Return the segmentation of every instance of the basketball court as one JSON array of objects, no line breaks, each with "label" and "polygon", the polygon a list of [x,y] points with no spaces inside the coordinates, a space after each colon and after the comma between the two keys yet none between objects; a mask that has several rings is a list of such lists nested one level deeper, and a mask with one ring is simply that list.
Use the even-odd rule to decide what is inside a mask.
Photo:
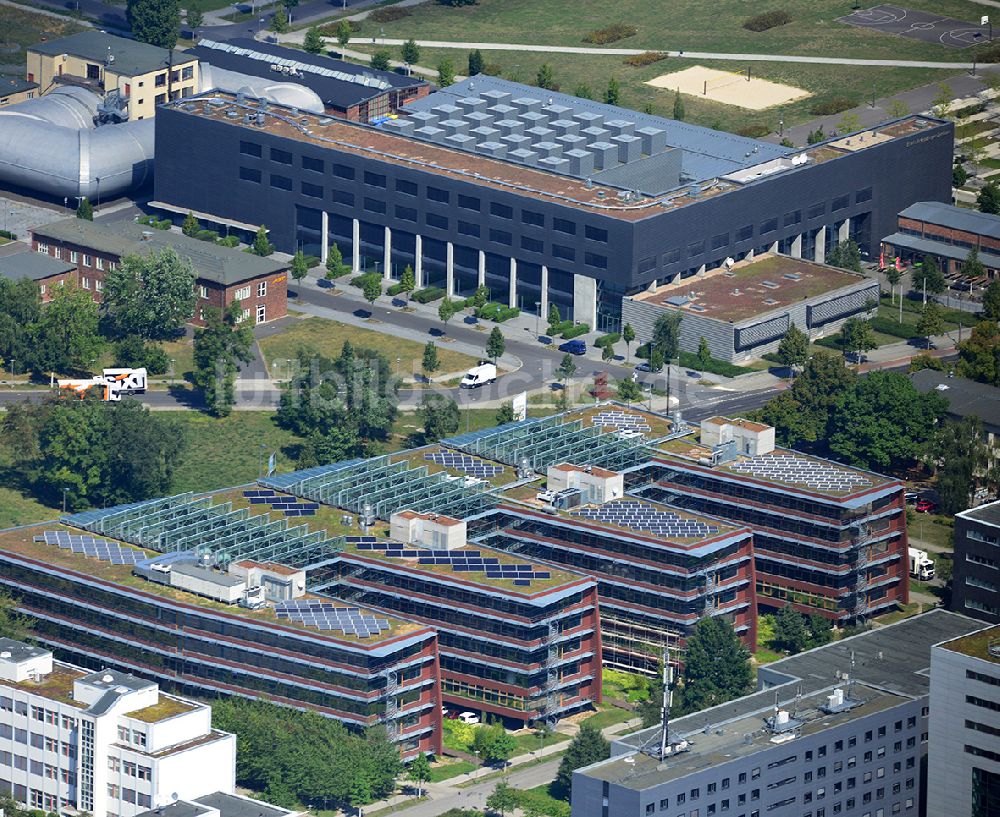
[{"label": "basketball court", "polygon": [[811,93],[799,88],[756,78],[750,65],[741,73],[725,71],[699,66],[693,66],[683,70],[659,76],[645,83],[654,87],[674,91],[679,89],[681,94],[739,107],[750,110],[761,110],[806,98]]},{"label": "basketball court", "polygon": [[959,49],[988,41],[988,33],[985,27],[928,12],[911,10],[891,5],[879,5],[868,9],[860,10],[837,20],[850,25],[902,36]]}]

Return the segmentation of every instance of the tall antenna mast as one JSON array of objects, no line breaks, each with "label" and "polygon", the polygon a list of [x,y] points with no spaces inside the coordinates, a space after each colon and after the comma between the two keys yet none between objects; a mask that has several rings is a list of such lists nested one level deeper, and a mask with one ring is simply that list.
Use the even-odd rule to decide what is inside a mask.
[{"label": "tall antenna mast", "polygon": [[669,651],[665,646],[663,654],[663,667],[662,674],[663,688],[661,714],[661,729],[660,752],[659,756],[661,760],[666,757],[669,738],[669,720],[672,697],[671,686],[673,678],[673,671],[669,661]]}]

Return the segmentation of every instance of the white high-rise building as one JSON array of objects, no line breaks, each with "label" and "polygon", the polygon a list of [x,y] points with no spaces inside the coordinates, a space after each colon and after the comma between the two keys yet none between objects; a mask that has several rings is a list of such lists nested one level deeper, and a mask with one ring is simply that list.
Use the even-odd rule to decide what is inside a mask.
[{"label": "white high-rise building", "polygon": [[131,817],[156,807],[217,792],[233,793],[235,785],[235,735],[211,729],[211,707],[161,693],[157,684],[112,669],[92,672],[53,660],[52,652],[9,639],[0,638],[0,789],[29,807],[53,811],[70,808],[91,813],[95,817]]}]

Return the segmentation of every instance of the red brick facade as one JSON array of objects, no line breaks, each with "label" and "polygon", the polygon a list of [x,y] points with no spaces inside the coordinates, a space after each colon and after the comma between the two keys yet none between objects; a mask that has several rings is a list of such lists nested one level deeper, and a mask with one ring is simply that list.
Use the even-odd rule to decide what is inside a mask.
[{"label": "red brick facade", "polygon": [[[920,236],[932,241],[940,241],[944,243],[970,249],[974,247],[980,251],[1000,255],[1000,240],[992,237],[960,230],[900,216],[898,220],[898,230],[902,232]],[[946,275],[958,274],[962,265],[960,260],[940,258],[942,269]],[[998,273],[997,269],[986,266],[988,278],[993,279]]]},{"label": "red brick facade", "polygon": [[[287,271],[278,274],[256,277],[228,286],[200,277],[196,282],[197,297],[194,317],[190,322],[195,325],[204,325],[204,308],[211,307],[221,309],[239,299],[244,311],[255,324],[272,321],[287,315]],[[93,299],[99,303],[102,299],[103,286],[106,274],[120,263],[118,255],[96,252],[89,248],[69,243],[56,243],[52,239],[32,238],[32,250],[78,265],[76,272],[54,276],[39,281],[43,303],[50,300],[54,288],[71,278],[76,285],[91,292]]]}]

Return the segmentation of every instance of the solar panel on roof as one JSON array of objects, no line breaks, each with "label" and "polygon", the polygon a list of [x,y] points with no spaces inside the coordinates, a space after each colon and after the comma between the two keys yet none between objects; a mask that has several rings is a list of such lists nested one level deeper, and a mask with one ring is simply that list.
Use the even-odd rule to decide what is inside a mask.
[{"label": "solar panel on roof", "polygon": [[871,480],[862,474],[827,463],[810,460],[792,455],[770,453],[746,458],[728,466],[731,470],[752,476],[822,490],[845,492],[872,485]]}]

